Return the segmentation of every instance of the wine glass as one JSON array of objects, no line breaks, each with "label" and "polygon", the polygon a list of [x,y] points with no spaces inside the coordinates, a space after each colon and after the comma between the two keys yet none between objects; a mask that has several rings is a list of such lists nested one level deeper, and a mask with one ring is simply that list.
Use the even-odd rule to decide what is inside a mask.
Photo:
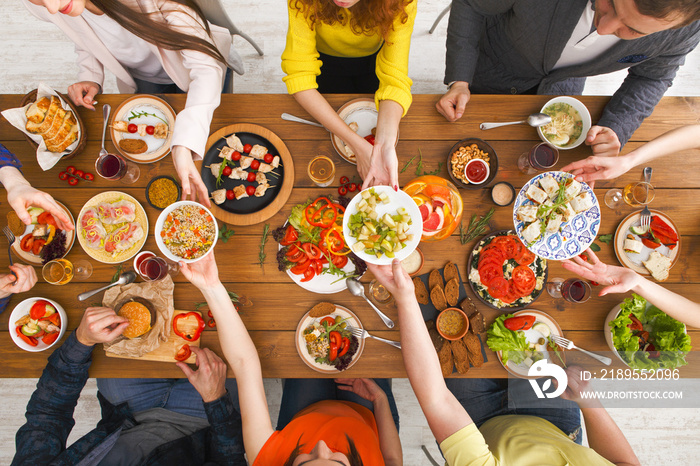
[{"label": "wine glass", "polygon": [[547,282],[546,287],[548,294],[554,298],[562,298],[562,292],[561,294],[562,285],[565,279],[559,278],[553,278]]},{"label": "wine glass", "polygon": [[623,201],[623,190],[616,188],[607,191],[605,195],[605,204],[610,208],[614,210],[618,209],[622,205]]},{"label": "wine glass", "polygon": [[79,260],[74,262],[73,263],[73,267],[74,279],[80,281],[84,281],[88,279],[92,274],[93,268],[90,262],[86,260]]}]

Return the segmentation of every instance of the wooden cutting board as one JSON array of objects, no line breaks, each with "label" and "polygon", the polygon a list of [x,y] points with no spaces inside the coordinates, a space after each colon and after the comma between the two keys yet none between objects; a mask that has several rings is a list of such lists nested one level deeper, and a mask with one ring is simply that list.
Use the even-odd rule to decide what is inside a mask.
[{"label": "wooden cutting board", "polygon": [[[200,347],[201,337],[193,342],[189,342],[178,336],[172,330],[168,340],[164,342],[156,349],[139,357],[134,357],[118,355],[105,350],[106,356],[116,358],[156,361],[175,363],[176,362],[174,358],[179,349],[185,344]],[[183,331],[188,332],[197,329],[193,318],[179,322],[179,328]],[[191,365],[195,363],[196,357],[193,352],[185,362]],[[173,316],[190,312],[188,311],[175,310]]]}]

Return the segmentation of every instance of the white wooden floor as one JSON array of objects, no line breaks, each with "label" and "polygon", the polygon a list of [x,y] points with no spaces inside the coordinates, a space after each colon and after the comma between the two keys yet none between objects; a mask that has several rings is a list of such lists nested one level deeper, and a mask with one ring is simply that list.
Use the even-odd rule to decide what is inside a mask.
[{"label": "white wooden floor", "polygon": [[[74,81],[77,69],[72,44],[59,30],[34,18],[16,1],[4,1],[0,14],[0,93],[26,93],[42,81],[62,91]],[[696,465],[700,456],[700,409],[648,409],[615,409],[610,412],[630,441],[643,464],[654,465]],[[254,2],[223,1],[233,21],[263,48],[265,54],[262,58],[242,39],[236,38],[235,45],[243,57],[247,68],[246,75],[235,77],[234,86],[236,93],[286,93],[281,77],[280,56],[285,44],[286,19],[286,3],[281,0],[258,0]],[[413,92],[418,93],[443,93],[444,49],[447,20],[443,20],[432,36],[427,32],[440,11],[448,4],[447,0],[420,0],[411,48],[410,75],[414,81]],[[434,457],[439,458],[434,440],[406,379],[394,380],[394,392],[401,414],[401,437],[407,466],[429,465],[420,448],[421,444],[427,445]],[[9,464],[14,454],[14,434],[24,421],[24,411],[37,379],[0,379],[0,391],[3,401],[0,406],[0,464]],[[84,390],[75,413],[76,425],[69,439],[69,444],[92,429],[99,419],[95,380],[91,379]],[[667,95],[700,95],[700,51],[696,50],[688,58]],[[585,94],[610,95],[624,79],[625,72],[588,79]],[[276,420],[281,394],[280,380],[270,379],[265,382],[271,414]],[[109,75],[104,86],[105,92],[117,92],[114,78]]]}]

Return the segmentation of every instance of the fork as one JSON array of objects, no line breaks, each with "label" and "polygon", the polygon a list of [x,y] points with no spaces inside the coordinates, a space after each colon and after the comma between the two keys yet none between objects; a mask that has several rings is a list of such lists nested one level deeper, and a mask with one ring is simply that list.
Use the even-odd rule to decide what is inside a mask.
[{"label": "fork", "polygon": [[612,361],[610,358],[593,353],[578,347],[570,340],[566,338],[559,336],[555,335],[551,335],[552,340],[558,345],[568,350],[576,349],[586,354],[602,363],[606,365],[610,365]]},{"label": "fork", "polygon": [[[646,204],[641,213],[640,219],[641,225],[645,233],[649,230],[651,222],[651,213]],[[651,179],[652,173],[652,167],[645,167],[643,171],[644,177],[644,181],[649,184]]]},{"label": "fork", "polygon": [[[12,231],[10,230],[9,226],[5,225],[2,231],[5,235],[7,238],[9,243],[8,246],[8,250],[9,262],[11,266],[13,265],[13,261],[12,257],[11,250],[13,244],[16,240],[16,238]],[[11,273],[17,278],[15,273],[13,272]]]},{"label": "fork", "polygon": [[365,330],[360,328],[356,328],[348,325],[347,329],[351,331],[352,335],[358,338],[365,339],[369,337],[374,339],[385,343],[395,347],[401,350],[401,346],[400,342],[390,340],[374,336],[370,334]]}]

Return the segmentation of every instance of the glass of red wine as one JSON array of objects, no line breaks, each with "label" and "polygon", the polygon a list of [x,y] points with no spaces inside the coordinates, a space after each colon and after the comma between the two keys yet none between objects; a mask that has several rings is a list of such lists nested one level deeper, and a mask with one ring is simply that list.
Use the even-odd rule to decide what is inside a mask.
[{"label": "glass of red wine", "polygon": [[571,278],[563,281],[561,278],[555,278],[547,283],[547,290],[550,295],[555,298],[563,298],[567,301],[573,303],[584,303],[591,297],[591,286],[587,281],[576,278]]},{"label": "glass of red wine", "polygon": [[527,174],[534,174],[540,171],[547,171],[554,167],[557,163],[559,158],[559,153],[557,149],[547,143],[542,142],[532,147],[529,152],[521,154],[517,162],[518,167],[521,172]]},{"label": "glass of red wine", "polygon": [[107,153],[98,157],[96,161],[95,168],[98,174],[102,177],[109,180],[120,180],[125,184],[134,184],[139,178],[140,174],[140,170],[138,166],[129,162],[121,156],[116,154]]},{"label": "glass of red wine", "polygon": [[163,279],[167,275],[169,270],[167,262],[162,258],[153,256],[145,258],[139,265],[138,272],[146,281],[154,281]]}]

